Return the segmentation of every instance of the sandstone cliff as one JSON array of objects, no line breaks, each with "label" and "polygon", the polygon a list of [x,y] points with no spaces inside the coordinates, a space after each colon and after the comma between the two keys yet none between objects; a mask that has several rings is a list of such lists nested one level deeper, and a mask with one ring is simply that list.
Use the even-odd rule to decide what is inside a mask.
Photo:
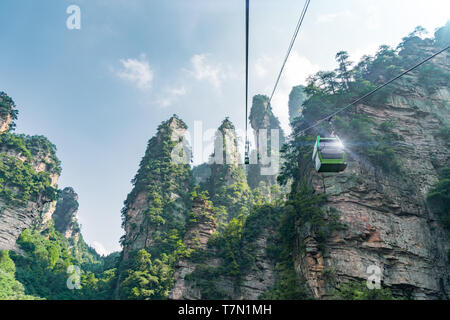
[{"label": "sandstone cliff", "polygon": [[[193,178],[189,164],[190,158],[190,149],[183,137],[187,127],[184,122],[175,115],[159,126],[156,136],[149,140],[146,152],[141,162],[138,172],[133,180],[134,187],[125,202],[125,206],[122,211],[123,223],[125,234],[121,240],[123,252],[116,290],[116,297],[125,299],[137,296],[159,298],[167,298],[173,283],[174,264],[179,254],[183,249],[182,242],[187,218],[192,206],[190,193],[193,189]],[[148,285],[141,289],[135,283],[138,273],[143,271],[154,279],[159,279],[157,289],[152,281],[147,281]]]},{"label": "sandstone cliff", "polygon": [[15,105],[12,99],[6,95],[7,94],[2,91],[0,91],[0,134],[7,132],[10,130],[12,123],[13,125],[13,120],[17,118],[17,111],[15,107]]},{"label": "sandstone cliff", "polygon": [[61,192],[58,198],[56,208],[52,216],[55,224],[55,229],[62,234],[68,239],[74,236],[79,230],[77,218],[78,208],[79,207],[78,200],[78,194],[70,187],[65,187]]},{"label": "sandstone cliff", "polygon": [[68,241],[68,248],[71,255],[79,261],[85,263],[99,263],[100,257],[93,248],[89,247],[85,241],[81,233],[81,228],[78,221],[78,209],[79,205],[78,200],[78,195],[72,187],[67,187],[60,191],[57,201],[55,211],[53,212],[52,217],[54,224],[55,230],[62,234]]},{"label": "sandstone cliff", "polygon": [[[175,116],[160,125],[156,136],[150,140],[144,157],[141,162],[140,168],[134,180],[135,187],[127,198],[123,212],[123,224],[125,231],[125,235],[123,239],[124,259],[128,257],[129,252],[152,246],[153,242],[153,234],[158,231],[158,226],[165,227],[152,218],[152,213],[162,213],[176,224],[184,225],[189,206],[186,196],[191,188],[192,179],[186,163],[176,164],[172,162],[171,155],[179,144],[184,144],[183,137],[187,128],[183,121]],[[164,171],[160,170],[159,165],[164,162],[168,167]],[[176,177],[176,170],[170,169],[178,169],[184,170],[180,177]],[[180,184],[176,184],[177,179]]]},{"label": "sandstone cliff", "polygon": [[[184,240],[187,247],[191,251],[189,257],[183,258],[177,262],[175,274],[175,283],[170,295],[170,299],[256,299],[266,290],[274,285],[276,276],[275,267],[275,261],[267,256],[266,247],[272,244],[273,226],[266,225],[262,228],[256,227],[267,219],[263,215],[256,219],[251,219],[243,226],[246,217],[250,212],[253,201],[253,197],[245,176],[243,168],[239,163],[239,158],[236,135],[233,124],[226,118],[218,129],[215,144],[215,149],[209,164],[211,175],[200,183],[200,189],[208,192],[205,198],[198,197],[194,202],[191,216],[192,220],[188,225]],[[226,269],[233,265],[235,271],[231,272]],[[246,263],[239,266],[245,258]],[[211,201],[207,200],[209,194]]]},{"label": "sandstone cliff", "polygon": [[216,134],[214,154],[211,157],[211,161],[210,166],[211,170],[211,174],[202,188],[208,191],[214,206],[222,208],[223,214],[218,216],[219,224],[227,222],[236,217],[243,212],[248,212],[251,205],[251,192],[248,186],[243,166],[240,162],[238,148],[238,141],[234,126],[230,120],[226,118],[219,127]]},{"label": "sandstone cliff", "polygon": [[[284,143],[285,139],[284,133],[281,127],[278,119],[273,113],[267,96],[259,95],[254,96],[251,110],[249,118],[251,126],[253,130],[256,150],[252,150],[251,158],[252,158],[251,164],[247,166],[247,178],[249,186],[253,189],[259,187],[262,182],[262,186],[271,186],[277,184],[277,178],[278,170],[270,170],[271,167],[280,167],[280,156],[279,151]],[[272,141],[275,143],[272,151]],[[273,164],[272,159],[278,159]],[[270,197],[270,194],[265,195]]]},{"label": "sandstone cliff", "polygon": [[184,238],[184,242],[190,255],[182,258],[176,263],[174,277],[174,286],[169,296],[169,299],[187,299],[192,300],[201,299],[201,293],[200,288],[196,287],[195,282],[184,279],[195,271],[197,264],[195,260],[195,255],[199,251],[207,250],[207,243],[211,236],[216,230],[217,226],[217,222],[209,200],[201,197],[197,197],[193,203],[192,209]]},{"label": "sandstone cliff", "polygon": [[[178,184],[186,187],[182,191],[166,184],[167,175],[177,182],[180,173],[190,175],[190,167],[180,171],[166,162],[173,146],[167,132],[185,130],[178,120],[171,119],[160,127],[157,136],[151,140],[134,182],[135,188],[126,201],[124,212],[124,261],[121,267],[120,298],[149,299],[326,299],[343,298],[342,291],[348,285],[359,285],[346,298],[373,298],[448,299],[450,286],[448,253],[450,244],[439,217],[427,206],[427,195],[438,180],[438,172],[449,165],[450,156],[448,151],[450,94],[448,83],[450,76],[448,52],[435,58],[432,62],[330,120],[304,133],[302,129],[370,91],[439,49],[449,33],[437,31],[433,39],[422,39],[414,31],[395,49],[382,45],[374,57],[364,57],[351,71],[347,53],[343,51],[336,55],[339,68],[331,72],[320,72],[310,77],[308,86],[294,88],[290,98],[291,123],[294,133],[283,149],[283,170],[278,175],[265,180],[250,170],[246,173],[239,160],[236,135],[233,124],[226,118],[219,128],[210,162],[194,168],[193,172],[198,186]],[[342,173],[317,173],[311,163],[312,146],[317,135],[328,135],[334,133],[342,138],[346,146],[348,168]],[[273,116],[266,96],[256,96],[250,119],[256,134],[263,129],[279,128],[278,120]],[[368,267],[381,269],[381,290],[368,293],[365,282],[371,274]],[[276,197],[260,188],[260,181],[277,188],[276,179],[292,192],[279,189]],[[174,205],[178,199],[184,199],[189,191],[193,202],[184,201]],[[169,149],[161,153],[160,146],[165,143]]]},{"label": "sandstone cliff", "polygon": [[[2,197],[0,197],[0,249],[14,249],[16,241],[21,232],[30,227],[44,230],[50,221],[56,206],[55,194],[60,170],[59,160],[56,158],[54,146],[49,143],[44,137],[37,136],[31,137],[21,135],[17,136],[5,132],[1,137],[0,153],[4,171],[2,173],[5,184],[2,190]],[[33,188],[28,184],[34,183]],[[8,178],[8,174],[13,175]],[[20,173],[24,177],[19,177]]]},{"label": "sandstone cliff", "polygon": [[7,113],[4,117],[0,117],[0,134],[5,132],[9,131],[10,126],[12,122],[12,119],[10,115],[8,114]]},{"label": "sandstone cliff", "polygon": [[[339,283],[354,280],[366,280],[369,275],[367,268],[373,264],[382,270],[381,279],[383,287],[390,288],[394,294],[415,299],[448,299],[450,291],[449,263],[447,255],[450,244],[447,236],[426,204],[426,194],[439,178],[436,170],[450,164],[450,153],[447,142],[438,134],[441,128],[449,125],[450,115],[450,92],[448,84],[435,87],[431,90],[427,86],[427,79],[421,79],[417,72],[394,84],[384,104],[367,103],[358,105],[355,112],[361,118],[368,119],[373,137],[383,135],[382,128],[386,129],[388,123],[392,123],[389,134],[395,136],[394,149],[400,160],[397,172],[384,170],[390,166],[389,157],[377,164],[357,150],[359,146],[367,141],[350,136],[343,126],[338,126],[339,121],[335,121],[338,134],[348,140],[347,151],[348,168],[342,173],[316,173],[308,157],[299,163],[298,179],[307,181],[317,192],[326,194],[327,202],[323,209],[338,212],[341,221],[346,225],[346,231],[335,232],[326,245],[326,250],[320,250],[316,236],[307,225],[297,225],[297,246],[294,255],[296,269],[299,275],[306,278],[309,289],[313,297],[320,299],[328,297]],[[430,62],[445,73],[450,74],[449,64],[450,54],[446,53]],[[427,42],[414,39],[427,54],[437,50]],[[354,115],[343,116],[343,122],[351,120]],[[330,273],[334,281],[328,281]]]}]

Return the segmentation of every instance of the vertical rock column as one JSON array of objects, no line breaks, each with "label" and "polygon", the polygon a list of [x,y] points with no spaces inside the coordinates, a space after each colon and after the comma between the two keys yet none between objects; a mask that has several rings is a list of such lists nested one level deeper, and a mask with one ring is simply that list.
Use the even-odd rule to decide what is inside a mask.
[{"label": "vertical rock column", "polygon": [[[187,225],[187,230],[184,238],[184,242],[189,252],[194,252],[197,250],[205,250],[210,236],[216,231],[217,223],[212,210],[211,203],[199,197],[194,200],[191,214],[190,215],[190,220]],[[201,294],[200,290],[193,282],[185,281],[185,276],[191,274],[196,269],[196,263],[190,260],[189,257],[185,257],[177,262],[176,269],[174,276],[175,280],[175,285],[169,297],[171,299],[201,299]]]}]

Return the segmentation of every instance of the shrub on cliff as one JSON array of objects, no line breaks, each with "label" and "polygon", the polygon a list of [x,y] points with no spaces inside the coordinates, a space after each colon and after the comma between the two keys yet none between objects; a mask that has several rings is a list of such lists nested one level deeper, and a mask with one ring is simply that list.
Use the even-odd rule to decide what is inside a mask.
[{"label": "shrub on cliff", "polygon": [[18,280],[23,284],[29,293],[50,299],[73,299],[74,290],[68,290],[66,285],[67,275],[66,270],[69,265],[77,264],[69,254],[67,246],[67,240],[60,234],[54,230],[52,225],[50,228],[42,234],[36,230],[32,231],[28,229],[21,234],[17,242],[26,255],[21,255],[14,253],[13,256],[17,269],[16,275]]},{"label": "shrub on cliff", "polygon": [[340,300],[396,300],[393,296],[391,290],[388,288],[373,289],[369,289],[366,284],[366,281],[358,282],[360,281],[353,281],[345,283],[341,283],[337,289],[331,299]]},{"label": "shrub on cliff", "polygon": [[445,230],[450,234],[450,167],[445,167],[440,170],[439,175],[439,180],[435,186],[430,190],[427,196],[427,201],[431,206],[438,214]]},{"label": "shrub on cliff", "polygon": [[[12,251],[11,256],[15,264],[17,280],[23,285],[26,293],[52,300],[97,299],[107,299],[111,298],[115,282],[115,268],[109,269],[98,267],[103,261],[86,262],[82,256],[80,259],[71,255],[68,245],[68,240],[61,234],[55,230],[53,224],[50,224],[49,228],[41,232],[29,229],[25,230],[20,236],[17,242],[24,254],[20,254]],[[72,290],[67,287],[67,280],[71,275],[67,273],[69,266],[76,266],[80,267],[80,284],[81,288],[77,290]],[[95,270],[95,273],[87,270]]]},{"label": "shrub on cliff", "polygon": [[14,205],[26,205],[27,201],[35,201],[40,197],[44,196],[48,201],[56,200],[56,189],[51,186],[51,180],[48,172],[36,172],[27,161],[23,162],[17,158],[9,156],[5,153],[0,153],[0,196],[6,203]]},{"label": "shrub on cliff", "polygon": [[123,278],[120,288],[120,297],[123,299],[140,300],[159,299],[164,299],[168,296],[173,280],[173,269],[170,267],[174,261],[167,261],[172,258],[164,253],[160,259],[153,259],[150,253],[144,249],[141,250],[134,252],[122,267],[126,271],[122,274]]},{"label": "shrub on cliff", "polygon": [[[27,201],[35,201],[43,197],[48,201],[56,200],[56,189],[51,186],[51,181],[50,174],[61,174],[61,167],[60,162],[56,155],[56,148],[45,136],[31,136],[20,134],[5,133],[0,135],[0,197],[9,204],[22,206],[26,205]],[[45,163],[46,167],[45,171],[38,172],[33,168],[35,160]],[[14,152],[15,156],[9,154],[10,150]]]}]

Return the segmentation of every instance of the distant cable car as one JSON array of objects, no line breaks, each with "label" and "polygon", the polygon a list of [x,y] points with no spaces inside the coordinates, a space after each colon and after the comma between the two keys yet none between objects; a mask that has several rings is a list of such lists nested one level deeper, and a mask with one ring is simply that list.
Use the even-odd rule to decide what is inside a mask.
[{"label": "distant cable car", "polygon": [[345,159],[346,154],[345,153],[344,146],[339,137],[323,137],[317,136],[312,157],[313,163],[317,172],[340,172],[345,170],[347,166]]},{"label": "distant cable car", "polygon": [[249,151],[249,143],[248,139],[246,139],[245,152],[245,164],[248,165],[250,164]]}]

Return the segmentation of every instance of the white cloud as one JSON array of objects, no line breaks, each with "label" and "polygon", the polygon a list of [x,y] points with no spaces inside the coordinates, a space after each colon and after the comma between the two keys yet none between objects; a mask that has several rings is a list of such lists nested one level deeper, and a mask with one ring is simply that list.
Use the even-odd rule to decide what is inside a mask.
[{"label": "white cloud", "polygon": [[320,23],[326,23],[331,22],[341,17],[349,17],[352,15],[350,11],[351,10],[344,10],[346,11],[342,11],[333,13],[326,14],[322,14],[317,17],[317,22]]},{"label": "white cloud", "polygon": [[381,18],[380,11],[377,5],[368,5],[366,9],[368,17],[365,20],[366,26],[368,30],[376,30],[380,28],[382,19]]},{"label": "white cloud", "polygon": [[214,63],[208,60],[209,55],[205,54],[195,54],[191,59],[192,70],[188,71],[193,75],[195,79],[200,80],[205,80],[211,82],[214,87],[219,88],[221,85],[222,81],[226,79],[227,75],[222,65],[218,63]]},{"label": "white cloud", "polygon": [[92,243],[92,247],[96,250],[97,253],[103,256],[105,256],[109,254],[110,253],[104,246],[104,245],[97,241],[93,241]]},{"label": "white cloud", "polygon": [[[279,118],[283,129],[286,133],[290,132],[288,108],[288,104],[289,94],[293,87],[302,84],[306,84],[306,77],[319,71],[319,66],[313,64],[306,58],[300,55],[296,51],[292,51],[290,55],[280,79],[278,86],[271,103],[274,114]],[[281,57],[274,57],[263,55],[257,59],[254,66],[257,80],[256,78],[255,88],[258,88],[258,93],[262,90],[268,95],[272,92],[275,79],[278,74],[282,62]]]},{"label": "white cloud", "polygon": [[178,101],[180,98],[189,94],[189,100],[197,98],[199,94],[204,97],[210,91],[211,85],[215,90],[210,94],[222,94],[223,87],[230,83],[230,79],[237,77],[237,73],[234,70],[231,65],[217,62],[211,54],[202,53],[196,54],[191,57],[187,66],[181,69],[177,76],[177,84],[162,88],[155,98],[154,102],[163,108],[169,107]]},{"label": "white cloud", "polygon": [[289,119],[288,106],[289,94],[293,86],[301,84],[306,85],[306,78],[310,75],[315,73],[320,70],[319,66],[313,64],[306,58],[300,55],[296,52],[292,52],[288,60],[277,91],[274,95],[272,102],[274,112],[278,117],[285,131],[290,132]]},{"label": "white cloud", "polygon": [[310,75],[317,72],[319,70],[319,66],[312,64],[308,59],[294,51],[290,55],[284,70],[284,76],[283,83],[290,86],[301,84],[306,84],[306,78]]},{"label": "white cloud", "polygon": [[173,95],[177,95],[175,96],[182,95],[186,94],[186,90],[185,87],[183,87],[176,89],[178,88],[170,89],[169,92]]},{"label": "white cloud", "polygon": [[167,107],[171,105],[180,97],[186,95],[187,91],[185,87],[186,86],[183,86],[179,88],[171,88],[167,90],[163,98],[162,98],[158,100],[158,104],[162,107]]},{"label": "white cloud", "polygon": [[143,90],[150,89],[151,85],[154,75],[152,70],[144,54],[142,54],[139,59],[131,59],[133,58],[126,59],[119,59],[122,66],[122,69],[117,72],[117,76],[136,85],[139,89]]},{"label": "white cloud", "polygon": [[256,76],[261,78],[266,76],[268,71],[268,68],[267,68],[270,64],[272,60],[271,58],[266,55],[263,55],[263,56],[257,59],[256,60],[254,67],[255,72]]},{"label": "white cloud", "polygon": [[363,56],[365,55],[374,56],[377,51],[379,47],[379,44],[373,43],[368,45],[361,49],[359,48],[355,50],[350,50],[349,53],[350,60],[356,64],[360,61]]}]

